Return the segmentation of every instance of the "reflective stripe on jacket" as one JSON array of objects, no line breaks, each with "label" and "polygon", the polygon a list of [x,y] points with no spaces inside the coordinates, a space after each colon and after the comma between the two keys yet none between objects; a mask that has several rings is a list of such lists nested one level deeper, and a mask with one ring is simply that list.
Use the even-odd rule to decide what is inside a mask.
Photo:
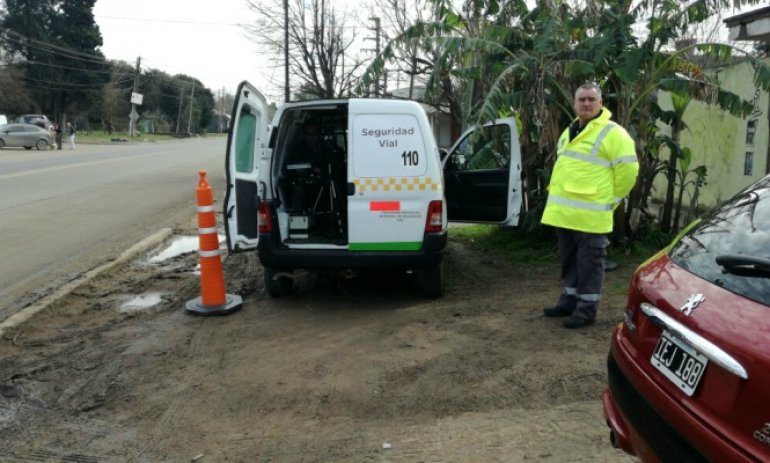
[{"label": "reflective stripe on jacket", "polygon": [[573,140],[569,141],[569,127],[564,131],[558,141],[557,157],[548,189],[549,195],[542,218],[543,224],[590,233],[610,233],[613,227],[613,211],[634,186],[638,172],[638,165],[634,142],[625,129],[610,120],[612,113],[607,109],[602,107],[602,113],[590,122]]}]

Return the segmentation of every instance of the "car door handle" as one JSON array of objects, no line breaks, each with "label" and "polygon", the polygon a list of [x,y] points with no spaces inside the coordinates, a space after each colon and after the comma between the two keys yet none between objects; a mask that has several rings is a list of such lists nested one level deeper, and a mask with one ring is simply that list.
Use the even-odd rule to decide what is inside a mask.
[{"label": "car door handle", "polygon": [[744,367],[728,353],[674,319],[659,309],[647,303],[642,303],[640,307],[643,313],[649,317],[653,322],[665,329],[674,333],[698,351],[702,353],[708,358],[728,371],[741,378],[747,380],[748,375]]}]

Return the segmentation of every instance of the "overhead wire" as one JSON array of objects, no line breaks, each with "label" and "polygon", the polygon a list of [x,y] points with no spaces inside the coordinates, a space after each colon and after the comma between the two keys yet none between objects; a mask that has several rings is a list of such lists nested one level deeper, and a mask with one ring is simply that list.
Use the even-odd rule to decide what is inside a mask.
[{"label": "overhead wire", "polygon": [[6,38],[13,40],[17,43],[24,45],[33,46],[30,44],[36,44],[33,48],[51,52],[58,51],[60,56],[87,61],[89,60],[97,63],[101,63],[107,60],[104,56],[80,51],[71,48],[40,40],[31,38],[12,30],[8,29],[6,31]]},{"label": "overhead wire", "polygon": [[[84,53],[62,47],[38,40],[32,39],[13,31],[7,30],[5,35],[6,39],[10,40],[18,44],[28,46],[36,50],[45,52],[56,56],[74,60],[104,65],[114,61],[98,55]],[[182,80],[167,76],[165,72],[158,70],[161,74],[155,74],[160,78],[181,88],[186,87],[191,84],[197,88],[205,88],[190,80]],[[78,68],[65,66],[41,62],[34,60],[33,59],[25,62],[38,65],[75,70],[81,70]],[[63,82],[57,82],[38,80],[40,82],[55,85],[76,85]],[[90,70],[89,72],[110,74],[111,70]],[[97,84],[84,84],[87,85],[104,85],[112,82],[106,82]],[[165,96],[177,98],[178,95],[161,94]],[[81,56],[86,56],[94,59],[86,59]],[[25,78],[29,80],[32,78]]]}]

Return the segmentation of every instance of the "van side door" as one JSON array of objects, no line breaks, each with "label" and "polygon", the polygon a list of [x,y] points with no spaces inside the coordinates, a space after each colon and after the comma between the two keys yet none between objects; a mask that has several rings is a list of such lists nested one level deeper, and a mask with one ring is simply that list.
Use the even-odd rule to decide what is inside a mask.
[{"label": "van side door", "polygon": [[226,168],[227,188],[224,204],[224,222],[229,252],[238,252],[256,248],[258,239],[257,217],[260,201],[258,175],[261,164],[265,159],[268,141],[267,136],[267,102],[263,95],[249,83],[244,81],[238,87],[232,113],[226,151]]},{"label": "van side door", "polygon": [[447,214],[449,221],[489,223],[511,226],[518,226],[522,205],[521,156],[515,119],[506,118],[466,131],[449,151],[443,161]]}]

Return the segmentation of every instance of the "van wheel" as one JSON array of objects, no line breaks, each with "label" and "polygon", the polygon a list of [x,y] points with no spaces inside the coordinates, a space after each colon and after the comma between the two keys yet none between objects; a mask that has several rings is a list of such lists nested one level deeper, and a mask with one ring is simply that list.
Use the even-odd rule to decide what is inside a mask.
[{"label": "van wheel", "polygon": [[437,265],[423,269],[423,290],[426,297],[433,298],[438,298],[443,296],[445,287],[445,282],[443,268],[443,262],[437,263]]},{"label": "van wheel", "polygon": [[279,273],[292,273],[292,271],[285,271],[266,267],[264,270],[264,282],[267,293],[272,297],[280,297],[288,295],[293,292],[294,283],[293,278],[285,276],[275,276]]}]

